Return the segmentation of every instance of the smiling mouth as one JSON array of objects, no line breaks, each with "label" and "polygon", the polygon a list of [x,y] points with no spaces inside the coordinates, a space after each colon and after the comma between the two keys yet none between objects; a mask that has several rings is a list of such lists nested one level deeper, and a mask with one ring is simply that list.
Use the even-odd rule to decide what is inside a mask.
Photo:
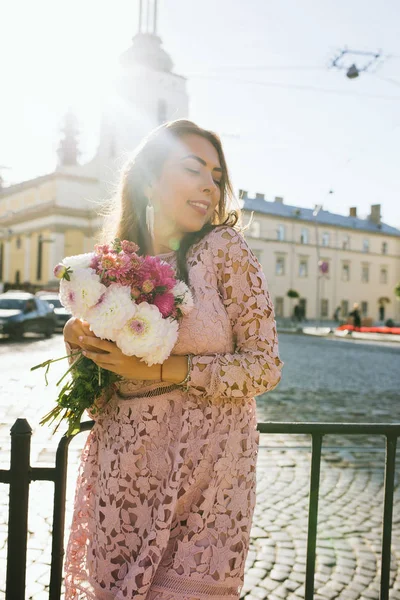
[{"label": "smiling mouth", "polygon": [[206,211],[207,211],[210,205],[210,203],[199,201],[190,201],[187,203],[195,207],[198,207]]}]

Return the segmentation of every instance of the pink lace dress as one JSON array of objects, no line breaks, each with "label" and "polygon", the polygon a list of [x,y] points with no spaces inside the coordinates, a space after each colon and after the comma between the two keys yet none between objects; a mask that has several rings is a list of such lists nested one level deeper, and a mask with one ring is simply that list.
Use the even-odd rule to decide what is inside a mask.
[{"label": "pink lace dress", "polygon": [[[279,355],[273,308],[261,267],[242,236],[231,227],[215,229],[189,250],[187,261],[195,307],[182,321],[174,354],[194,353],[188,392],[180,388],[152,397],[142,397],[143,392],[171,384],[133,380],[121,380],[117,394],[105,405],[87,439],[82,455],[75,498],[73,519],[65,560],[65,600],[195,600],[199,599],[238,600],[242,586],[255,498],[258,441],[255,396],[273,389],[280,381],[282,364]],[[176,267],[176,255],[171,253],[161,257]]]}]

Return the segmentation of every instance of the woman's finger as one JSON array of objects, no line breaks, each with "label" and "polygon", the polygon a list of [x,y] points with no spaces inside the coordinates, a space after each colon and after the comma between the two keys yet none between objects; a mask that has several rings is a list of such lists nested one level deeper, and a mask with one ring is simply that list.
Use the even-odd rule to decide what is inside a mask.
[{"label": "woman's finger", "polygon": [[93,337],[98,337],[91,331],[90,327],[90,324],[86,321],[85,320],[81,320],[81,327],[83,331],[83,335]]},{"label": "woman's finger", "polygon": [[115,349],[115,344],[106,340],[101,339],[96,337],[94,338],[90,336],[79,336],[79,341],[82,345],[84,347],[88,346],[89,347],[95,348],[103,352],[110,353]]},{"label": "woman's finger", "polygon": [[82,353],[84,356],[92,360],[99,366],[104,367],[106,368],[111,366],[115,366],[115,363],[110,362],[110,357],[109,355],[105,356],[105,353],[101,353],[93,352],[86,350],[85,349]]}]

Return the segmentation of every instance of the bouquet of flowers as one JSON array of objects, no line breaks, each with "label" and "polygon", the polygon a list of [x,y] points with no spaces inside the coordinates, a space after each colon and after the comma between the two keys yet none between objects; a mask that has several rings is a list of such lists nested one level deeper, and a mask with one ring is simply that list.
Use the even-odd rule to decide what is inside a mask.
[{"label": "bouquet of flowers", "polygon": [[[170,354],[177,340],[180,318],[189,313],[193,306],[193,299],[187,284],[176,279],[174,268],[156,256],[138,256],[139,247],[131,241],[115,239],[112,244],[96,245],[94,252],[68,257],[55,267],[54,274],[60,280],[60,301],[73,316],[87,321],[96,337],[114,342],[126,356],[137,356],[149,366],[163,363]],[[59,381],[58,386],[70,372],[73,377],[61,390],[57,399],[57,406],[41,420],[40,424],[55,420],[64,412],[55,430],[65,418],[69,425],[67,436],[79,430],[79,423],[84,410],[89,408],[96,414],[95,399],[102,395],[110,397],[120,376],[101,368],[77,351],[67,356],[75,359],[72,365]],[[51,359],[35,366],[30,370],[45,367],[46,384],[50,364],[62,359]]]}]

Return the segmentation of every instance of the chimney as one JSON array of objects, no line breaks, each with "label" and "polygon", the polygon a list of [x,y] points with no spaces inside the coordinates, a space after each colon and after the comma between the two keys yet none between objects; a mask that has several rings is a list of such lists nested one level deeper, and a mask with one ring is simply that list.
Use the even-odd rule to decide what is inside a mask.
[{"label": "chimney", "polygon": [[284,202],[284,201],[283,197],[275,196],[274,202],[275,201],[276,203],[283,204]]},{"label": "chimney", "polygon": [[256,199],[265,200],[265,196],[264,193],[256,193]]},{"label": "chimney", "polygon": [[382,205],[379,204],[375,205],[371,205],[371,212],[369,216],[369,220],[375,224],[378,225],[382,224],[381,223],[381,206]]},{"label": "chimney", "polygon": [[351,207],[350,209],[349,216],[352,217],[357,217],[357,207]]},{"label": "chimney", "polygon": [[248,194],[249,193],[245,190],[239,189],[239,199],[246,199]]}]

